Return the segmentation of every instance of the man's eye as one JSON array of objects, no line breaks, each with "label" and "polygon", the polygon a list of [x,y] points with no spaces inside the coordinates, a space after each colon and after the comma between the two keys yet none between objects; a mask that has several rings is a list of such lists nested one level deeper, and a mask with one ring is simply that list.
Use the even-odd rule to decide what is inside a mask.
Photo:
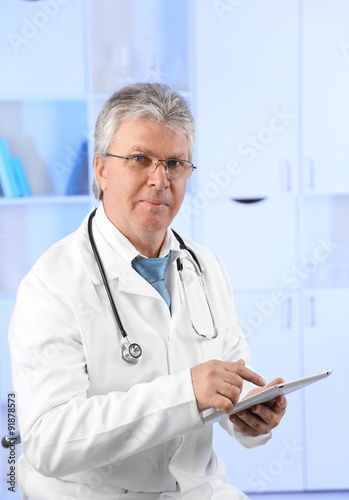
[{"label": "man's eye", "polygon": [[152,165],[153,161],[152,158],[146,155],[134,155],[130,157],[130,165],[134,167],[148,168]]},{"label": "man's eye", "polygon": [[179,160],[175,159],[172,159],[168,160],[168,166],[172,168],[176,167],[180,167],[182,164],[183,163]]},{"label": "man's eye", "polygon": [[132,160],[136,162],[141,163],[146,162],[147,158],[147,157],[139,155],[136,155],[132,157]]}]

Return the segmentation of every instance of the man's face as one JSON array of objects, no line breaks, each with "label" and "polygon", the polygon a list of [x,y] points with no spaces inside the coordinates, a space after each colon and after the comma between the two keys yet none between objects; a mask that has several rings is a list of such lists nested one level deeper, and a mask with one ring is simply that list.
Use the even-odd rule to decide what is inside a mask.
[{"label": "man's face", "polygon": [[[171,178],[166,172],[163,164],[159,164],[152,174],[135,172],[128,169],[126,160],[112,157],[108,157],[104,163],[102,158],[97,156],[95,160],[96,172],[103,191],[103,203],[106,214],[110,221],[137,247],[137,242],[148,242],[153,239],[161,244],[166,230],[179,210],[185,194],[187,178]],[[108,153],[126,157],[131,154],[140,153],[153,155],[160,159],[179,158],[188,160],[188,146],[185,136],[180,136],[162,124],[143,119],[124,120],[119,127],[109,148]]]}]

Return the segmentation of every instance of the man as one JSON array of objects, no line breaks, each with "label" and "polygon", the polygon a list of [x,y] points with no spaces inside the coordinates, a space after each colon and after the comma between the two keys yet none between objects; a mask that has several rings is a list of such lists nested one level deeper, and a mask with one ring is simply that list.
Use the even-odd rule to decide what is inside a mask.
[{"label": "man", "polygon": [[[17,394],[17,411],[24,453],[19,462],[19,481],[23,499],[42,500],[67,498],[124,500],[193,499],[244,499],[245,495],[227,483],[224,468],[212,449],[212,425],[205,425],[201,413],[215,407],[228,415],[240,397],[265,385],[265,381],[245,365],[249,362],[248,348],[237,323],[227,276],[215,255],[191,242],[180,243],[169,227],[183,201],[187,180],[194,168],[192,161],[195,123],[185,101],[168,87],[157,84],[136,84],[124,88],[110,98],[98,118],[95,137],[94,191],[101,204],[96,212],[92,212],[76,232],[56,244],[39,260],[20,286],[10,332],[14,387]],[[285,412],[286,400],[281,396],[271,404],[261,405],[225,420],[221,425],[247,448],[265,443]],[[165,270],[165,281],[143,278],[142,266],[153,265]],[[197,274],[196,257],[205,271],[206,294]]]}]

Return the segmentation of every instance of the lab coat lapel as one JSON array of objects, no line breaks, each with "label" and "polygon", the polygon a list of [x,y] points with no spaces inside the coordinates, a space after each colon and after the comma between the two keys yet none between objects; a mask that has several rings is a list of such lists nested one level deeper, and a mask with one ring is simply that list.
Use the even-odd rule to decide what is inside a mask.
[{"label": "lab coat lapel", "polygon": [[132,268],[133,267],[118,255],[116,259],[116,266],[118,270],[114,269],[114,276],[118,272],[117,288],[120,292],[152,297],[160,300],[164,300],[162,298],[152,285],[151,285],[138,273]]},{"label": "lab coat lapel", "polygon": [[[113,283],[113,288],[122,292],[147,296],[158,298],[159,295],[155,289],[133,269],[131,265],[103,238],[97,228],[94,228],[94,237],[107,279],[109,284]],[[88,216],[78,230],[78,244],[82,260],[87,273],[94,284],[103,284],[102,277],[92,250],[91,244],[88,235],[87,226]]]}]

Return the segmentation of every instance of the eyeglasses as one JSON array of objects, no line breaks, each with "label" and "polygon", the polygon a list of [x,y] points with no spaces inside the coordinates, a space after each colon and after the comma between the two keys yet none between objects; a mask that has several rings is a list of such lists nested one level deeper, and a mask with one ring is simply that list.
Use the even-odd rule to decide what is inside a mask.
[{"label": "eyeglasses", "polygon": [[126,160],[129,168],[135,172],[153,173],[156,169],[160,161],[165,164],[165,169],[169,176],[177,178],[189,178],[196,167],[189,161],[181,159],[175,159],[161,160],[152,155],[134,154],[125,157],[106,153],[104,156],[119,158]]}]

